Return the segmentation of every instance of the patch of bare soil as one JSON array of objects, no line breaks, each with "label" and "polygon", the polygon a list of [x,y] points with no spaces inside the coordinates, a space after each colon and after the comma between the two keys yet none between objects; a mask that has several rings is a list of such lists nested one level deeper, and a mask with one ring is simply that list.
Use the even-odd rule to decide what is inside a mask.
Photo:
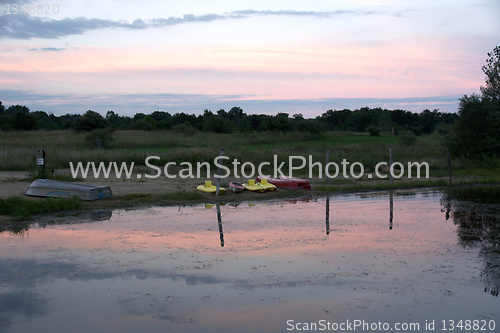
[{"label": "patch of bare soil", "polygon": [[[134,176],[141,174],[141,178],[133,177],[128,179],[124,176],[117,178],[115,174],[110,174],[110,178],[99,177],[101,178],[88,177],[82,180],[78,180],[77,183],[82,183],[109,186],[112,190],[114,196],[122,196],[128,194],[161,194],[195,191],[197,186],[203,183],[205,179],[179,178],[179,177],[171,179],[164,177],[160,177],[152,179],[144,176],[145,172],[139,168],[135,168]],[[0,198],[4,198],[14,196],[20,196],[24,195],[31,182],[24,180],[29,176],[27,172],[0,171]],[[70,175],[70,169],[55,170],[57,175]],[[227,180],[222,183],[227,186]]]}]

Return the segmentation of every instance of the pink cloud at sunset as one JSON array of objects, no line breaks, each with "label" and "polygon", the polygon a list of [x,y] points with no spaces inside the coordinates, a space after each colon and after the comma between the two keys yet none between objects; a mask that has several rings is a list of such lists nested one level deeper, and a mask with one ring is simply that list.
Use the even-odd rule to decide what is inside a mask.
[{"label": "pink cloud at sunset", "polygon": [[[134,111],[152,112],[151,107],[168,111],[201,113],[205,108],[217,108],[226,101],[265,101],[267,106],[245,111],[252,113],[272,113],[297,99],[316,106],[312,109],[327,111],[330,99],[358,99],[359,108],[366,98],[377,99],[421,98],[422,103],[409,106],[414,111],[438,105],[426,103],[427,98],[448,100],[444,111],[456,112],[457,96],[477,92],[484,79],[481,69],[487,54],[498,40],[498,23],[494,21],[491,11],[495,5],[490,1],[475,2],[463,0],[460,7],[454,3],[397,2],[359,3],[310,2],[307,10],[302,3],[272,4],[257,2],[255,6],[220,1],[204,13],[203,6],[177,5],[170,8],[164,3],[148,14],[136,1],[122,2],[117,6],[105,1],[98,5],[90,1],[87,9],[62,1],[59,14],[48,15],[4,14],[0,16],[3,31],[0,35],[0,99],[5,104],[23,104],[57,114],[71,110],[93,109],[102,113],[112,109],[125,114],[131,111],[126,106],[134,104]],[[187,101],[172,110],[169,101],[176,95],[200,96],[207,103],[203,106]],[[75,96],[89,100],[106,97],[108,104],[75,105],[71,102]],[[137,95],[145,96],[150,94],[149,103],[139,111]],[[303,113],[313,117],[315,111],[304,109]],[[18,96],[30,96],[25,102]],[[392,100],[395,106],[403,101]]]}]

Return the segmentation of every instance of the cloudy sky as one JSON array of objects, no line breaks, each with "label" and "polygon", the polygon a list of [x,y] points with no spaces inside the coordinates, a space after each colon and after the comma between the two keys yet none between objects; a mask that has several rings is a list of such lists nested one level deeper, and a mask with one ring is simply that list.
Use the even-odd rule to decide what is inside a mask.
[{"label": "cloudy sky", "polygon": [[312,118],[330,109],[372,107],[401,108],[417,112],[437,108],[445,112],[456,112],[459,96],[477,92],[485,80],[480,67],[485,64],[487,53],[500,43],[500,2],[496,0],[352,0],[272,1],[188,0],[184,1],[90,0],[83,1],[51,0],[32,2],[0,0],[0,100],[6,106],[19,104],[56,114],[82,113],[89,109],[105,114],[109,109],[123,115],[160,110],[201,114],[204,109],[216,110],[240,105],[246,113],[300,113]]}]

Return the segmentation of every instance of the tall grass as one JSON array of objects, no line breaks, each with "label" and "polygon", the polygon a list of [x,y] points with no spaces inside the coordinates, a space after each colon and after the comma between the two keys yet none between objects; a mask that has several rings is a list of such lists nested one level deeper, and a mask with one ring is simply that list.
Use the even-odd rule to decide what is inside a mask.
[{"label": "tall grass", "polygon": [[20,219],[28,219],[31,215],[36,214],[48,213],[67,210],[74,210],[80,208],[82,204],[79,198],[75,197],[69,198],[49,198],[42,200],[31,199],[18,196],[2,199],[0,197],[0,215],[10,215]]},{"label": "tall grass", "polygon": [[[186,135],[168,131],[117,131],[113,133],[114,140],[109,148],[98,150],[88,144],[85,139],[85,134],[68,131],[0,132],[0,170],[36,170],[36,151],[43,148],[46,153],[46,170],[65,168],[69,168],[69,162],[123,162],[143,165],[147,156],[154,155],[161,157],[157,164],[163,165],[167,162],[212,162],[222,148],[231,161],[250,162],[257,165],[263,162],[272,162],[275,154],[279,163],[288,161],[289,156],[312,156],[313,162],[325,162],[326,149],[330,148],[330,161],[340,164],[344,158],[351,163],[360,162],[367,168],[373,169],[378,162],[389,162],[389,147],[393,147],[395,161],[405,164],[409,162],[428,162],[431,170],[441,173],[448,168],[444,150],[437,135],[420,136],[414,146],[405,146],[398,140],[398,136],[384,135],[374,137],[364,134],[340,132],[328,132],[320,135],[300,132],[279,133],[266,132],[220,134],[197,132],[193,135]],[[478,162],[456,159],[452,159],[453,169],[479,168]]]}]

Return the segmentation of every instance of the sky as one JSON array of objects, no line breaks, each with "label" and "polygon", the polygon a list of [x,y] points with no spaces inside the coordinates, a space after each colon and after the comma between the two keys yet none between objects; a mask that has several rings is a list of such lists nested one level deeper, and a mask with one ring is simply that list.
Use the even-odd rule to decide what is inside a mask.
[{"label": "sky", "polygon": [[500,0],[356,0],[268,1],[190,0],[182,1],[94,0],[79,1],[57,0],[42,0],[35,2],[0,0],[0,100],[6,106],[19,104],[58,115],[93,110],[105,115],[108,110],[127,116],[160,110],[172,113],[182,112],[200,114],[206,109],[214,111],[239,106],[248,114],[275,114],[279,112],[315,117],[328,110],[355,109],[367,106],[420,112],[425,109],[456,113],[460,96],[477,93],[486,80],[481,68],[486,63],[487,53],[500,43]]}]

